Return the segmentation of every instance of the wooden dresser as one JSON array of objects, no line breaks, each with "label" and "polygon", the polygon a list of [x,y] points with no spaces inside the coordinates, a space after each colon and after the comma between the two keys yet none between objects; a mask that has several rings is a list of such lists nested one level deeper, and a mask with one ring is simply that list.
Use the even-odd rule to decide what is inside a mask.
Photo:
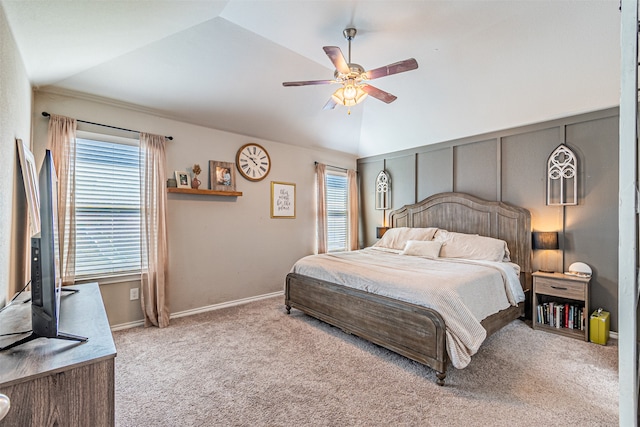
[{"label": "wooden dresser", "polygon": [[[0,393],[9,396],[11,407],[5,419],[0,422],[0,426],[114,426],[115,360],[116,350],[98,285],[92,283],[70,287],[80,292],[67,294],[62,292],[59,331],[87,337],[89,341],[82,343],[63,340],[41,338],[0,353]],[[0,335],[20,331],[31,330],[31,308],[29,303],[21,303],[30,296],[26,293],[0,314]],[[0,347],[5,346],[27,335],[0,337]]]}]

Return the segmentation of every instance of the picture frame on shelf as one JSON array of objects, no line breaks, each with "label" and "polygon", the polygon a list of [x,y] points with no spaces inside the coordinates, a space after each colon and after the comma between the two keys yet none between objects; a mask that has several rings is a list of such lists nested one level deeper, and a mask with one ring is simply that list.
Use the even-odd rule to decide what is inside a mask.
[{"label": "picture frame on shelf", "polygon": [[228,162],[209,160],[209,172],[210,176],[211,190],[220,191],[236,191],[236,186],[235,163],[231,162]]},{"label": "picture frame on shelf", "polygon": [[296,183],[279,182],[271,181],[271,199],[270,214],[271,218],[284,218],[295,219],[296,215]]},{"label": "picture frame on shelf", "polygon": [[175,171],[175,177],[177,185],[177,188],[191,188],[191,178],[189,173],[185,171]]}]

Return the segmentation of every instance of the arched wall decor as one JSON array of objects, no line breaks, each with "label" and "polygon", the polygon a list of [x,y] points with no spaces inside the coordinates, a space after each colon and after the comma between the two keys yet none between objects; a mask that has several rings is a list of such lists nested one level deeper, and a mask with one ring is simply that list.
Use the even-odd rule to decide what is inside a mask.
[{"label": "arched wall decor", "polygon": [[572,150],[562,143],[552,152],[547,161],[547,200],[546,204],[550,206],[578,205],[578,193],[577,189],[578,171],[577,158]]},{"label": "arched wall decor", "polygon": [[375,205],[375,209],[380,210],[384,210],[389,209],[390,203],[390,178],[388,174],[383,170],[377,175],[376,182],[376,186]]}]

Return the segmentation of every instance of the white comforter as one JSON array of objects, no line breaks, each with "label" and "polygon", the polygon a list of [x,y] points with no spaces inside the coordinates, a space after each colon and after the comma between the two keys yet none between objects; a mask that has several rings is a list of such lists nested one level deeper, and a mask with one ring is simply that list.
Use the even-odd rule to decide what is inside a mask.
[{"label": "white comforter", "polygon": [[465,368],[486,337],[486,332],[480,323],[485,317],[525,300],[519,280],[519,267],[514,263],[464,260],[448,258],[429,259],[413,256],[401,255],[396,251],[367,248],[357,251],[307,256],[298,261],[290,271],[297,273],[431,308],[439,312],[445,321],[447,350],[454,367]]}]

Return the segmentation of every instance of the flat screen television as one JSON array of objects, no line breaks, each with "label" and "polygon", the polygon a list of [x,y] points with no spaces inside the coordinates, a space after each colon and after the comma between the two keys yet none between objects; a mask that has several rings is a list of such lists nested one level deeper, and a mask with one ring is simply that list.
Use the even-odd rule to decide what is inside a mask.
[{"label": "flat screen television", "polygon": [[58,328],[59,322],[61,287],[62,283],[58,242],[57,191],[58,182],[51,152],[46,150],[45,157],[39,173],[40,232],[31,237],[31,294],[32,330],[30,335],[7,346],[0,349],[6,350],[41,337],[46,338],[53,338],[77,341],[86,341],[88,338],[61,332]]}]

